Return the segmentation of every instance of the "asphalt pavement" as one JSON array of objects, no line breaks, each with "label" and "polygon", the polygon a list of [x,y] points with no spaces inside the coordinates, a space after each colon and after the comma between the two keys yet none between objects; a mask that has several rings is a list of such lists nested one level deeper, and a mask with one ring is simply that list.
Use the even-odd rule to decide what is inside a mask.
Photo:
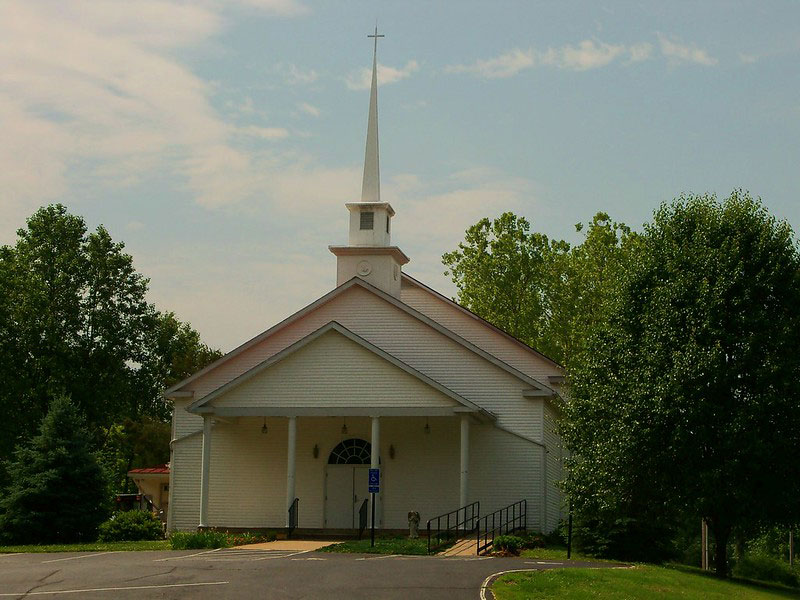
[{"label": "asphalt pavement", "polygon": [[[492,575],[508,570],[614,566],[603,563],[543,561],[519,558],[399,556],[322,553],[311,551],[235,549],[192,551],[21,554],[0,554],[0,598],[84,598],[88,600],[117,598],[202,599],[349,599],[480,599],[482,587],[490,585]],[[484,597],[492,598],[484,589]]]}]

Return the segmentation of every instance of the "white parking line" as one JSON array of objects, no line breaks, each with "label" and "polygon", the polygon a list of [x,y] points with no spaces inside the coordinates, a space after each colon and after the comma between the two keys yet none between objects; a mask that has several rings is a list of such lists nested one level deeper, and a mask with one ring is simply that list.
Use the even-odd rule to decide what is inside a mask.
[{"label": "white parking line", "polygon": [[46,595],[67,594],[71,594],[93,592],[118,591],[159,589],[187,587],[209,586],[230,584],[228,581],[217,581],[215,582],[204,582],[177,584],[149,585],[143,586],[116,587],[63,590],[42,591],[9,593],[0,593],[0,597],[23,596]]},{"label": "white parking line", "polygon": [[284,555],[280,556],[267,556],[267,557],[252,559],[255,560],[264,560],[272,558],[272,559],[277,558],[287,558],[291,556],[294,556],[311,552],[311,550],[305,550],[303,551],[299,551]]},{"label": "white parking line", "polygon": [[41,564],[51,563],[65,561],[80,559],[94,557],[116,553],[122,552],[120,551],[107,551],[109,552],[88,553],[78,556],[42,561]]},{"label": "white parking line", "polygon": [[154,559],[154,562],[160,562],[172,560],[177,560],[194,557],[215,552],[221,551],[220,547],[215,549],[199,552],[194,554],[186,555],[175,557],[170,557],[159,559]]},{"label": "white parking line", "polygon": [[3,553],[5,554],[0,554],[0,558],[10,557],[19,556],[24,556],[32,554],[30,553]]}]

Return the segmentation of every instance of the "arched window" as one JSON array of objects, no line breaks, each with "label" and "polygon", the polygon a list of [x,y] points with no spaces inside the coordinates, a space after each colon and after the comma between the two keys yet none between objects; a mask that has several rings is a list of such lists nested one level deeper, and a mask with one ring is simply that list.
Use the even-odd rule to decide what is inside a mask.
[{"label": "arched window", "polygon": [[367,465],[371,464],[371,444],[363,439],[352,438],[343,441],[334,448],[329,455],[328,464],[338,464]]}]

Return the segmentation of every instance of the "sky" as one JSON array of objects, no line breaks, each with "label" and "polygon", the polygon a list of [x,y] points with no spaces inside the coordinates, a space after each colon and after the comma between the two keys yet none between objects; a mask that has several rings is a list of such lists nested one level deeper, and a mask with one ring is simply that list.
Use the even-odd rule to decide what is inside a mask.
[{"label": "sky", "polygon": [[739,187],[759,196],[774,215],[800,230],[800,3],[792,1],[644,2],[488,2],[252,0],[95,0],[0,0],[0,244],[14,244],[16,231],[39,206],[60,201],[93,229],[103,223],[116,241],[124,241],[138,271],[150,278],[149,301],[193,324],[207,344],[229,351],[335,287],[335,258],[326,247],[347,242],[347,203],[360,199],[372,55],[371,33],[376,23],[384,37],[378,43],[381,197],[394,206],[393,240],[412,260],[403,270],[451,297],[457,291],[444,273],[440,255],[455,248],[469,225],[509,210],[526,217],[537,232],[578,243],[574,226],[601,210],[639,230],[659,204],[686,193],[716,193],[721,199]]}]

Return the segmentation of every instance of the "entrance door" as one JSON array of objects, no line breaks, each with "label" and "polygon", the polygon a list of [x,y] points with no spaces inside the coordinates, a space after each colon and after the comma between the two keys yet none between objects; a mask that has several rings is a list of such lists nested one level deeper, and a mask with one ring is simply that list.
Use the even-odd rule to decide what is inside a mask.
[{"label": "entrance door", "polygon": [[340,442],[330,453],[326,472],[325,495],[325,527],[337,529],[350,529],[357,528],[359,524],[358,512],[363,502],[368,496],[368,471],[371,460],[371,444],[363,439],[352,438]]},{"label": "entrance door", "polygon": [[368,495],[368,467],[348,465],[328,465],[326,481],[326,519],[325,527],[339,529],[350,529],[358,527],[358,511],[363,501]]}]

